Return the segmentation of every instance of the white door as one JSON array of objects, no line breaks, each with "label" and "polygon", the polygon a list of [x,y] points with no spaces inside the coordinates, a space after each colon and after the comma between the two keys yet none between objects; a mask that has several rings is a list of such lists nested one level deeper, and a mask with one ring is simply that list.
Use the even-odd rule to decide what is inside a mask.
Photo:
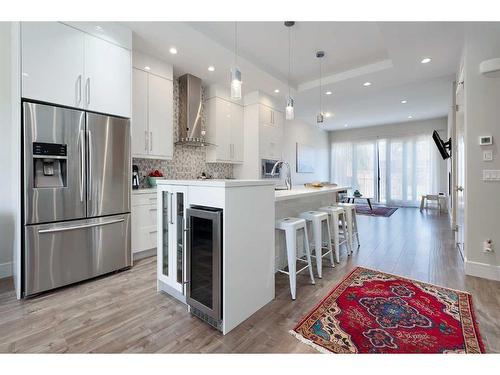
[{"label": "white door", "polygon": [[149,147],[147,142],[149,133],[148,126],[148,73],[138,69],[133,69],[133,103],[131,129],[132,142],[131,140],[132,148],[132,156],[143,156],[148,155]]},{"label": "white door", "polygon": [[235,162],[243,162],[243,152],[244,144],[243,140],[244,136],[243,131],[243,107],[235,103],[231,103],[231,152],[231,160]]},{"label": "white door", "polygon": [[84,49],[85,45],[84,38],[84,33],[70,27],[57,22],[24,22],[22,26],[22,97],[73,107],[81,107],[83,103],[83,97]]},{"label": "white door", "polygon": [[118,46],[87,34],[85,36],[85,108],[98,112],[126,117],[130,117],[131,109],[131,55],[130,51]]},{"label": "white door", "polygon": [[464,196],[465,178],[465,155],[464,132],[464,86],[463,81],[457,84],[456,95],[456,145],[457,145],[454,156],[456,159],[456,174],[457,174],[455,190],[456,190],[456,244],[463,258],[464,256],[464,222],[465,200]]},{"label": "white door", "polygon": [[173,159],[173,82],[167,79],[162,78],[153,74],[149,74],[149,92],[148,96],[149,118],[149,154],[164,159]]}]

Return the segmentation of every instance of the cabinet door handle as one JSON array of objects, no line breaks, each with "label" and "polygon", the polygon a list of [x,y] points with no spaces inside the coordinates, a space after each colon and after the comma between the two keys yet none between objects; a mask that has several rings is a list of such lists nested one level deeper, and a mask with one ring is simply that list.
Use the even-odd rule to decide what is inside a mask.
[{"label": "cabinet door handle", "polygon": [[174,224],[173,219],[173,193],[170,193],[170,224]]},{"label": "cabinet door handle", "polygon": [[87,105],[90,105],[91,87],[90,86],[91,82],[90,81],[90,77],[88,77],[86,81],[86,101]]},{"label": "cabinet door handle", "polygon": [[147,152],[148,150],[148,133],[145,129],[144,134],[145,132],[145,136],[144,151]]},{"label": "cabinet door handle", "polygon": [[150,132],[150,150],[152,153],[153,149],[153,138],[151,130]]},{"label": "cabinet door handle", "polygon": [[82,97],[82,75],[80,74],[77,79],[77,105],[78,107],[81,103]]}]

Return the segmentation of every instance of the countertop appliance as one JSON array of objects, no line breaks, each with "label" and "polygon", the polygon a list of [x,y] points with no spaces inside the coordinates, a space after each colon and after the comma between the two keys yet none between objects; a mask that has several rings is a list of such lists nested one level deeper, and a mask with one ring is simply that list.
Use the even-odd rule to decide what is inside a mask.
[{"label": "countertop appliance", "polygon": [[130,221],[131,166],[130,143],[130,120],[72,109],[24,101],[22,105],[23,137],[23,217],[22,290],[25,297],[131,266]]},{"label": "countertop appliance", "polygon": [[279,179],[280,177],[281,166],[278,167],[275,174],[272,173],[273,169],[273,168],[279,160],[262,159],[261,162],[261,178],[272,178]]},{"label": "countertop appliance", "polygon": [[139,169],[137,165],[133,165],[132,168],[132,189],[139,189],[140,184],[139,179]]}]

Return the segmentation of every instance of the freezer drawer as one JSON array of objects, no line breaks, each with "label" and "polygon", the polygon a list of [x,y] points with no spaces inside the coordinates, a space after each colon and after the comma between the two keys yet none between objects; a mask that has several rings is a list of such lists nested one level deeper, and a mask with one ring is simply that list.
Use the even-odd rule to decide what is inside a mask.
[{"label": "freezer drawer", "polygon": [[50,224],[25,226],[24,277],[24,296],[28,296],[131,266],[130,229],[130,214]]}]

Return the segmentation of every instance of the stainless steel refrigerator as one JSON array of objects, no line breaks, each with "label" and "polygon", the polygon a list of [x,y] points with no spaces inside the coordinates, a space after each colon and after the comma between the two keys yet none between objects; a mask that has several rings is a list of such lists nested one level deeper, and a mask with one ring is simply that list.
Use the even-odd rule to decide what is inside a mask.
[{"label": "stainless steel refrigerator", "polygon": [[131,162],[130,149],[130,120],[77,110],[23,101],[23,220],[24,224],[22,262],[23,266],[22,289],[25,297],[131,266],[130,221]]}]

